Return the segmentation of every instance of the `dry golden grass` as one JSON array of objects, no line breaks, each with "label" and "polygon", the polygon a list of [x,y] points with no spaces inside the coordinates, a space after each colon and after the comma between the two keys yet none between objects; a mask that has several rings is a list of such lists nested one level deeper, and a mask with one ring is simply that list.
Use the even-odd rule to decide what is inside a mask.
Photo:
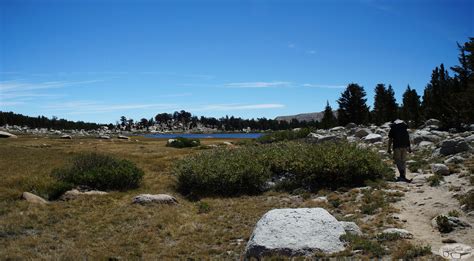
[{"label": "dry golden grass", "polygon": [[[274,196],[265,195],[249,197],[227,198],[202,198],[212,207],[209,213],[199,214],[197,204],[183,198],[174,190],[174,180],[169,171],[172,163],[175,159],[197,151],[193,149],[178,149],[166,147],[165,141],[138,137],[131,141],[84,139],[63,140],[50,138],[21,137],[17,139],[0,139],[0,225],[0,258],[76,259],[82,258],[105,259],[113,257],[131,259],[139,258],[150,259],[163,258],[206,257],[239,258],[257,220],[267,211],[274,208],[285,207],[316,206],[310,202],[290,201],[281,200],[289,195],[277,192]],[[52,180],[50,174],[53,169],[61,166],[75,154],[84,151],[93,151],[109,153],[133,161],[146,172],[144,180],[139,189],[123,192],[115,192],[105,196],[86,197],[66,202],[58,201],[46,206],[36,206],[20,200],[20,193],[47,186]],[[177,197],[180,203],[178,206],[148,206],[132,205],[131,201],[134,196],[141,193],[168,193]],[[204,144],[221,144],[223,140],[205,140]]]},{"label": "dry golden grass", "polygon": [[[164,146],[167,141],[137,137],[130,140],[100,140],[89,138],[66,140],[54,138],[39,138],[22,136],[17,139],[0,139],[0,259],[65,259],[69,260],[122,258],[127,259],[175,259],[196,258],[239,259],[256,222],[268,209],[323,206],[341,220],[347,214],[353,214],[352,220],[356,221],[367,232],[372,233],[377,225],[387,225],[389,208],[376,216],[373,221],[357,221],[362,216],[358,210],[361,204],[354,204],[358,191],[338,192],[322,191],[318,194],[339,201],[337,205],[318,203],[307,197],[298,197],[278,192],[269,192],[259,196],[245,196],[230,198],[202,198],[210,207],[209,213],[199,213],[198,203],[187,200],[175,191],[174,179],[170,172],[171,165],[176,159],[198,151],[197,149],[177,149]],[[104,196],[91,196],[65,202],[57,201],[45,206],[32,205],[20,199],[21,192],[46,187],[52,180],[50,174],[53,169],[61,166],[75,154],[84,151],[92,151],[108,153],[133,161],[145,171],[144,182],[138,189],[125,192],[114,192]],[[132,198],[140,193],[168,193],[178,198],[179,206],[144,206],[131,204]],[[222,144],[223,140],[202,140],[203,144]]]}]

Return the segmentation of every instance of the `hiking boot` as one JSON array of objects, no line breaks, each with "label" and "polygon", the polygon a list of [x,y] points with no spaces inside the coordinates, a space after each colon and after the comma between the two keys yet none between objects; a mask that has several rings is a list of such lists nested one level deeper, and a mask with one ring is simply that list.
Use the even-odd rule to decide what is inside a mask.
[{"label": "hiking boot", "polygon": [[397,182],[402,182],[411,183],[412,180],[410,179],[405,178],[407,177],[398,177],[396,181]]}]

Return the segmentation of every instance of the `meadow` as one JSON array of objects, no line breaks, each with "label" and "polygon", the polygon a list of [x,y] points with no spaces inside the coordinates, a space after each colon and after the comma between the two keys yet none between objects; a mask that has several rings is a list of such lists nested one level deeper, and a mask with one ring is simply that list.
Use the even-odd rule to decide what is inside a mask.
[{"label": "meadow", "polygon": [[[359,189],[321,190],[314,192],[302,192],[269,191],[256,195],[244,195],[229,197],[208,196],[197,199],[186,198],[178,192],[176,177],[172,173],[174,163],[186,156],[201,152],[202,148],[174,148],[165,146],[167,141],[133,136],[131,140],[101,140],[89,138],[78,138],[71,140],[63,140],[55,138],[22,136],[17,139],[0,139],[0,242],[0,257],[7,259],[122,259],[163,259],[204,258],[239,259],[256,223],[266,211],[277,208],[324,207],[340,220],[354,220],[367,235],[375,235],[377,228],[385,225],[398,226],[389,216],[395,211],[389,203],[397,200],[400,195],[389,195],[380,190],[371,189],[362,193]],[[51,174],[54,169],[62,167],[69,159],[83,152],[93,152],[104,153],[132,161],[145,172],[143,181],[138,188],[125,191],[114,191],[107,195],[85,196],[69,201],[53,201],[47,205],[35,205],[20,199],[22,192],[29,191],[39,194],[54,181]],[[132,204],[133,197],[143,193],[157,194],[161,193],[173,195],[178,199],[178,205],[144,205]],[[364,250],[358,253],[366,257],[388,254],[368,241],[359,242]],[[201,141],[203,145],[225,146],[224,141],[239,142],[234,140],[205,139]],[[318,196],[327,196],[328,202],[315,200]],[[398,244],[390,243],[390,248],[396,249]],[[375,188],[383,184],[371,184]],[[345,255],[351,255],[349,248]],[[370,218],[360,219],[370,214]],[[360,197],[359,203],[353,204]]]}]

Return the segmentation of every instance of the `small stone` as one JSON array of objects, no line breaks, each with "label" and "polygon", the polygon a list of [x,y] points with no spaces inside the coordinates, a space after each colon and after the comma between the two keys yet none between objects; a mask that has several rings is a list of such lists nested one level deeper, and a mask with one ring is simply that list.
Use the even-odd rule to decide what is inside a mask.
[{"label": "small stone", "polygon": [[118,135],[117,139],[118,137],[118,139],[129,140],[130,138],[126,136],[122,135]]},{"label": "small stone", "polygon": [[450,174],[449,168],[444,164],[439,164],[439,163],[437,164],[432,164],[431,167],[433,173],[437,175],[441,175],[445,176]]},{"label": "small stone", "polygon": [[354,222],[340,221],[343,227],[346,232],[346,233],[354,235],[362,235],[362,232],[358,225]]}]

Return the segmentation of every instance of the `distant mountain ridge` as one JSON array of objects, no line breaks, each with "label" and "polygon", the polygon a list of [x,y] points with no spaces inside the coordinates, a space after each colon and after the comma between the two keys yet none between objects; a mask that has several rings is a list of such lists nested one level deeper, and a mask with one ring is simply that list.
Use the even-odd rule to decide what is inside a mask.
[{"label": "distant mountain ridge", "polygon": [[[321,112],[303,113],[295,115],[282,116],[278,116],[274,119],[280,121],[285,121],[290,122],[292,119],[296,119],[301,122],[302,121],[310,122],[312,120],[321,122],[320,121],[322,120],[324,113],[323,111]],[[337,118],[337,112],[335,111],[333,111],[334,114]]]}]

